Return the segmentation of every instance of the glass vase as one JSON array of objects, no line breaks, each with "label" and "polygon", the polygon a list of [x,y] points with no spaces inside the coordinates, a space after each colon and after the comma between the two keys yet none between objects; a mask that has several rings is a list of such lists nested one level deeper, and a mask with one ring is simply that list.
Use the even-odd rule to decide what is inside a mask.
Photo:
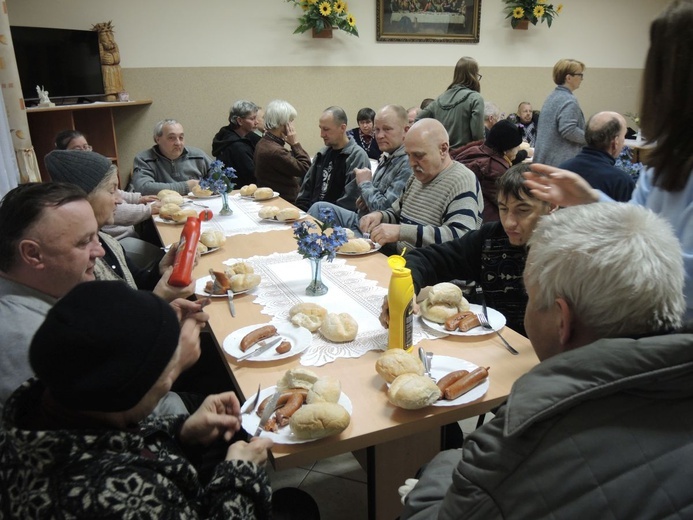
[{"label": "glass vase", "polygon": [[306,288],[306,295],[313,296],[320,296],[326,294],[328,291],[328,287],[323,282],[321,276],[322,258],[309,258],[311,266],[311,282]]},{"label": "glass vase", "polygon": [[232,215],[233,211],[230,207],[228,203],[228,193],[226,192],[221,192],[221,195],[223,203],[222,207],[219,213],[220,215],[225,216]]}]

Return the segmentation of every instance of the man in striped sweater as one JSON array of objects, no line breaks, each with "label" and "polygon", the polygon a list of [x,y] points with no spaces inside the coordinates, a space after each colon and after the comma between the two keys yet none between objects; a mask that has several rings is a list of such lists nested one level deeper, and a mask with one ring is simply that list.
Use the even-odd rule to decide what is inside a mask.
[{"label": "man in striped sweater", "polygon": [[406,135],[404,145],[413,172],[401,196],[389,209],[370,213],[361,218],[359,225],[362,232],[369,232],[372,240],[384,246],[382,251],[388,254],[432,244],[445,242],[462,236],[469,231],[478,229],[482,222],[483,200],[479,184],[474,174],[464,166],[452,160],[449,154],[449,137],[443,125],[435,119],[428,118],[415,123]]}]

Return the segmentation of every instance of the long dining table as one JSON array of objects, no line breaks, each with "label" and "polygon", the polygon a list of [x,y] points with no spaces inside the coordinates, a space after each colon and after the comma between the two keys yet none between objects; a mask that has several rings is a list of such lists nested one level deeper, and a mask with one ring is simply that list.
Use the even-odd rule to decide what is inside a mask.
[{"label": "long dining table", "polygon": [[[539,362],[528,339],[506,327],[501,332],[520,355],[509,354],[495,334],[470,337],[448,336],[436,339],[423,339],[418,345],[435,354],[464,359],[477,365],[491,367],[488,391],[479,399],[459,406],[429,407],[418,410],[403,410],[388,403],[386,384],[375,371],[375,363],[382,350],[369,350],[358,357],[346,358],[338,357],[325,365],[308,367],[320,376],[332,376],[341,380],[342,390],[351,400],[353,410],[349,427],[339,435],[301,444],[274,444],[270,459],[276,471],[313,463],[318,460],[349,452],[354,454],[367,472],[369,519],[394,519],[402,512],[398,488],[441,449],[441,426],[487,413],[505,401],[514,382]],[[266,324],[271,318],[256,301],[257,291],[235,297],[236,316],[232,318],[225,298],[214,299],[206,309],[210,316],[210,326],[219,348],[220,362],[225,364],[240,393],[241,402],[254,395],[259,385],[264,389],[275,385],[288,369],[300,367],[300,356],[265,362],[239,361],[225,353],[222,347],[225,337],[242,327]],[[223,229],[227,236],[225,244],[215,252],[202,256],[193,272],[194,277],[206,277],[210,268],[222,271],[225,266],[222,262],[230,258],[239,259],[296,251],[296,244],[290,223],[253,233],[249,223],[256,209],[239,211],[239,206],[235,204],[235,213],[228,218],[215,215],[221,205],[219,199],[196,199],[197,205],[208,205],[215,213],[214,219],[203,226]],[[391,271],[383,254],[375,253],[370,255],[347,257],[346,262],[385,289],[388,285]],[[182,226],[163,223],[155,219],[162,244],[171,244],[179,239]],[[276,198],[256,204],[290,207],[289,202]],[[237,191],[229,199],[240,201]],[[235,232],[235,220],[241,232]],[[383,341],[382,351],[388,347]]]}]

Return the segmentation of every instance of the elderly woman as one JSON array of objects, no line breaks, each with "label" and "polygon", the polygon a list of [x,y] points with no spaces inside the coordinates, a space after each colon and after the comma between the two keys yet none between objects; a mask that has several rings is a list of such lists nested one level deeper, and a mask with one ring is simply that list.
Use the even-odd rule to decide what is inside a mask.
[{"label": "elderly woman", "polygon": [[[119,195],[123,201],[116,209],[113,225],[104,226],[102,230],[117,239],[121,239],[129,236],[134,237],[138,236],[133,226],[149,219],[153,214],[157,214],[160,206],[158,199],[155,195],[143,195],[138,192],[128,192],[118,189]],[[64,130],[57,134],[55,140],[55,148],[59,150],[70,150],[91,151],[92,149],[83,133],[77,130]]]},{"label": "elderly woman", "polygon": [[555,65],[553,71],[553,80],[557,86],[545,101],[542,107],[537,126],[537,132],[533,162],[547,165],[556,166],[577,155],[585,144],[585,117],[574,94],[575,90],[581,86],[584,76],[585,65],[581,62],[573,59],[561,59]]},{"label": "elderly woman", "polygon": [[239,100],[234,103],[230,110],[228,119],[229,125],[222,127],[214,137],[212,143],[212,153],[216,159],[222,161],[226,166],[233,167],[236,171],[237,178],[236,185],[240,187],[256,182],[254,156],[255,147],[260,137],[255,133],[258,123],[257,117],[259,108],[254,102]]},{"label": "elderly woman", "polygon": [[[267,105],[264,116],[266,132],[256,146],[255,157],[257,180],[262,186],[267,186],[280,193],[281,198],[293,203],[297,197],[301,181],[311,164],[311,158],[299,143],[295,127],[293,122],[297,115],[295,108],[285,100],[274,100]],[[289,149],[285,148],[285,144],[289,144]]]},{"label": "elderly woman", "polygon": [[[46,167],[54,182],[65,182],[79,186],[87,193],[87,199],[91,205],[100,229],[113,223],[116,207],[121,201],[118,188],[117,168],[105,157],[95,152],[87,151],[53,150],[45,158]],[[133,288],[151,290],[159,296],[169,301],[180,297],[184,298],[191,295],[194,290],[193,284],[184,288],[173,287],[167,283],[175,256],[175,247],[171,248],[156,267],[148,270],[140,268],[130,260],[119,242],[107,234],[99,231],[99,239],[105,251],[105,257],[97,259],[94,271],[97,280],[121,280]]]},{"label": "elderly woman", "polygon": [[480,94],[480,78],[478,62],[470,57],[463,57],[456,63],[453,80],[448,89],[419,113],[417,120],[425,118],[434,118],[441,122],[449,134],[449,143],[451,149],[460,147],[472,141],[484,139],[484,101]]},{"label": "elderly woman", "polygon": [[[173,308],[151,293],[131,290],[121,283],[96,281],[80,284],[55,304],[33,338],[28,356],[36,377],[23,384],[8,400],[0,435],[0,517],[13,518],[269,518],[271,493],[264,465],[272,441],[264,437],[231,442],[241,427],[240,403],[232,392],[208,396],[192,415],[150,416],[154,407],[199,349],[199,335],[203,322],[191,315],[180,326]],[[201,483],[196,463],[214,443],[224,446],[208,484]],[[135,324],[136,332],[121,326],[123,322]]]}]

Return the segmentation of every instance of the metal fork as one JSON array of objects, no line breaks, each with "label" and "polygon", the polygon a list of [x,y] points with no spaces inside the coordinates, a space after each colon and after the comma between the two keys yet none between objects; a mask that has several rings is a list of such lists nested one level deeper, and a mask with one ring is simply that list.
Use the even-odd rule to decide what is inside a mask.
[{"label": "metal fork", "polygon": [[246,414],[252,414],[256,409],[258,405],[260,396],[261,388],[261,384],[259,384],[258,387],[256,394],[251,404],[247,407],[245,412],[243,413]]},{"label": "metal fork", "polygon": [[494,329],[490,324],[487,319],[482,313],[478,313],[477,317],[482,327],[488,330],[494,331],[500,338],[507,349],[515,356],[520,353],[510,345],[500,333],[499,331]]}]

